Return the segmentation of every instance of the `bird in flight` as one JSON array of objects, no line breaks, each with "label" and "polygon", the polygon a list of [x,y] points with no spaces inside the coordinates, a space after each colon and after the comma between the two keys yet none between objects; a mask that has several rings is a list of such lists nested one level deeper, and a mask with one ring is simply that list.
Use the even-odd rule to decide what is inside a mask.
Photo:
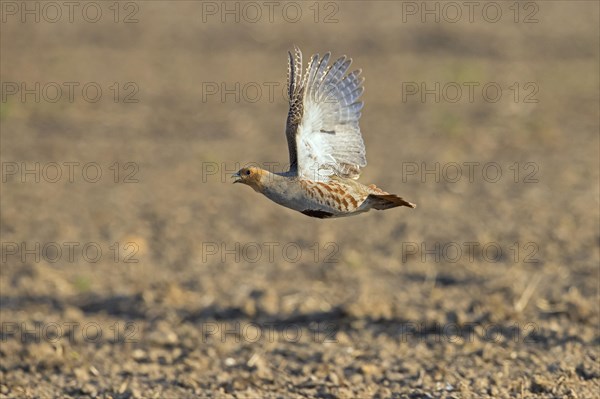
[{"label": "bird in flight", "polygon": [[287,172],[275,173],[256,167],[243,168],[233,175],[234,183],[243,183],[277,203],[311,217],[322,218],[344,217],[363,213],[372,209],[383,210],[401,206],[414,208],[417,206],[396,195],[383,191],[372,184],[367,186],[357,182],[361,169],[367,165],[365,148],[359,125],[363,103],[358,100],[364,89],[362,85],[364,78],[360,77],[360,69],[346,74],[352,61],[344,56],[329,65],[330,52],[323,56],[313,55],[306,70],[302,71],[302,53],[296,46],[293,54],[288,51],[288,79],[287,84],[290,109],[287,117],[286,132],[289,152],[290,168]]}]

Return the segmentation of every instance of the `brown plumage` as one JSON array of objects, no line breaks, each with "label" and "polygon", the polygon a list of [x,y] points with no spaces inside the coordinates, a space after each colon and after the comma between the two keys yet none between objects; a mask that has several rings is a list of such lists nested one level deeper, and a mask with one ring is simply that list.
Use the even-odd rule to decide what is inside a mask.
[{"label": "brown plumage", "polygon": [[361,170],[366,164],[365,149],[358,123],[363,103],[358,100],[363,91],[363,79],[359,78],[360,70],[347,74],[351,61],[344,56],[328,66],[330,54],[326,54],[321,58],[317,55],[313,56],[306,71],[302,72],[302,52],[296,47],[294,53],[289,52],[288,77],[288,92],[290,104],[286,126],[290,163],[290,171],[283,173],[274,173],[258,168],[243,168],[234,175],[235,183],[243,183],[277,203],[312,217],[323,218],[348,216],[366,212],[371,209],[382,210],[400,206],[413,207],[417,206],[393,194],[388,193],[373,185],[365,186],[357,181]]}]

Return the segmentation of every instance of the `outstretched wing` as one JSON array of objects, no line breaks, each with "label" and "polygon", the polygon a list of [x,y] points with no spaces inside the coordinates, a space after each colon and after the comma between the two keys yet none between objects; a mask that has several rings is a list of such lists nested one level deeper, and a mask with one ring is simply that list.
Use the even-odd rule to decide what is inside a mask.
[{"label": "outstretched wing", "polygon": [[358,70],[346,75],[352,60],[342,57],[329,66],[330,53],[325,54],[321,59],[318,54],[313,56],[305,73],[301,70],[302,56],[300,50],[296,47],[294,56],[289,52],[288,93],[290,97],[290,110],[288,116],[286,132],[290,155],[290,170],[305,178],[318,181],[326,181],[333,175],[355,179],[359,177],[360,169],[366,165],[365,149],[359,126],[359,120],[363,103],[358,100],[364,89],[362,85],[364,79],[359,76],[362,71]]}]

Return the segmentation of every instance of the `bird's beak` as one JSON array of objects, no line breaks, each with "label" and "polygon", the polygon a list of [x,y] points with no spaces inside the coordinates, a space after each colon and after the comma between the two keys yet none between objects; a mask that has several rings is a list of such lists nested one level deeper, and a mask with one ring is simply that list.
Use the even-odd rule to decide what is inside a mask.
[{"label": "bird's beak", "polygon": [[236,179],[231,183],[235,184],[236,183],[240,183],[242,180],[240,175],[237,172],[233,174],[232,177],[232,178]]}]

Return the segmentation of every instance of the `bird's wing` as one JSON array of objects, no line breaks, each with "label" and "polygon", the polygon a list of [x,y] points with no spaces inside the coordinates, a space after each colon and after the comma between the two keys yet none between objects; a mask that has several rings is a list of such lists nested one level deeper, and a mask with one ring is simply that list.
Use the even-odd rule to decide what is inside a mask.
[{"label": "bird's wing", "polygon": [[299,49],[295,47],[295,55],[289,54],[288,92],[290,100],[290,110],[288,115],[286,131],[290,156],[290,170],[305,178],[318,181],[327,181],[333,175],[355,179],[359,177],[361,168],[366,167],[366,156],[364,143],[359,128],[359,120],[363,103],[358,100],[364,89],[362,85],[364,79],[359,77],[361,70],[345,75],[352,61],[343,56],[329,66],[330,53],[325,54],[321,59],[318,54],[313,56],[306,71],[302,73],[302,55]]}]

